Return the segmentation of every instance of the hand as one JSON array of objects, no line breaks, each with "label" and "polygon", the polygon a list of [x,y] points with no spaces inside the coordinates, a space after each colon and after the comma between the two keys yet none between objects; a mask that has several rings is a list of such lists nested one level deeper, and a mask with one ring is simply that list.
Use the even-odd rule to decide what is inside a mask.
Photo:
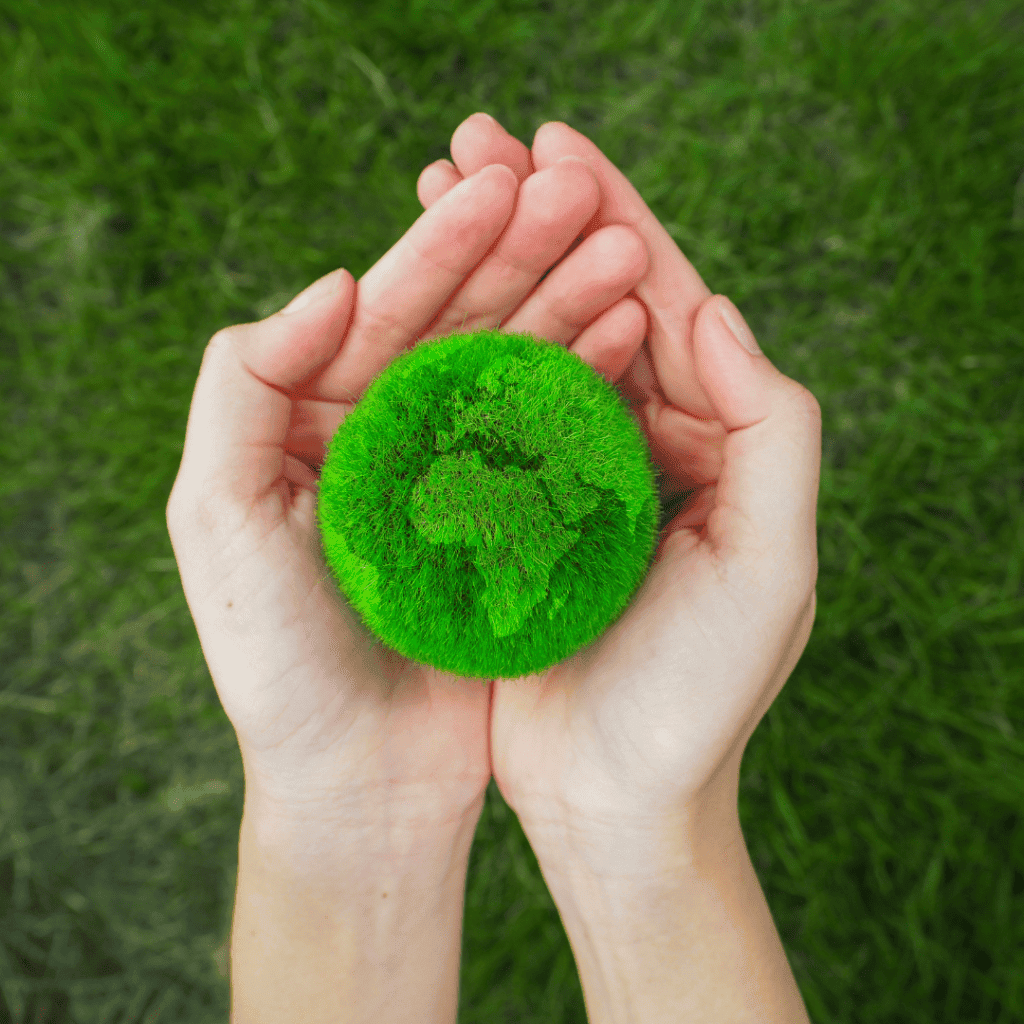
[{"label": "hand", "polygon": [[557,844],[562,855],[583,852],[602,871],[636,873],[652,863],[656,846],[674,855],[683,833],[737,812],[739,767],[747,742],[801,656],[810,635],[816,607],[816,510],[820,463],[820,407],[808,389],[777,371],[764,355],[749,355],[730,337],[718,313],[729,302],[713,295],[622,173],[585,137],[562,122],[546,123],[535,134],[532,153],[495,123],[469,130],[467,121],[454,134],[451,147],[454,166],[444,161],[426,167],[417,188],[427,208],[467,175],[499,160],[540,173],[570,154],[584,159],[601,185],[600,207],[582,234],[580,249],[612,224],[629,225],[641,236],[651,257],[650,269],[634,290],[648,312],[650,336],[633,364],[616,380],[627,400],[648,411],[642,423],[655,462],[668,477],[667,494],[694,491],[677,516],[664,528],[649,576],[622,617],[592,645],[542,675],[495,682],[491,720],[492,769],[496,783],[535,848]]},{"label": "hand", "polygon": [[336,270],[307,289],[305,308],[217,331],[205,351],[189,416],[182,461],[167,507],[168,527],[186,595],[218,695],[239,739],[246,779],[246,802],[258,801],[264,817],[321,824],[341,820],[356,835],[387,822],[412,839],[437,823],[478,817],[491,775],[488,742],[490,687],[410,662],[379,645],[338,591],[321,555],[314,515],[318,472],[333,434],[372,380],[416,340],[484,326],[536,333],[588,353],[590,360],[616,375],[632,360],[647,330],[642,305],[624,297],[647,270],[645,247],[631,230],[617,225],[595,233],[537,287],[540,279],[597,211],[599,187],[583,161],[569,161],[528,179],[523,165],[482,167],[417,220],[399,242],[356,283],[345,269]]}]

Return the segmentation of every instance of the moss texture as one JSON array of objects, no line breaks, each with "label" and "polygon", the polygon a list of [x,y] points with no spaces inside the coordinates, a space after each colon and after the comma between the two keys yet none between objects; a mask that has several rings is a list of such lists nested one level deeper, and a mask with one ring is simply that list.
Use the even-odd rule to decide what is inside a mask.
[{"label": "moss texture", "polygon": [[372,633],[402,656],[453,674],[484,679],[513,678],[544,671],[594,640],[620,616],[647,574],[656,548],[660,514],[657,479],[644,436],[617,390],[571,350],[532,335],[484,330],[424,341],[392,362],[371,384],[331,440],[321,474],[318,515],[325,557],[344,594]]}]

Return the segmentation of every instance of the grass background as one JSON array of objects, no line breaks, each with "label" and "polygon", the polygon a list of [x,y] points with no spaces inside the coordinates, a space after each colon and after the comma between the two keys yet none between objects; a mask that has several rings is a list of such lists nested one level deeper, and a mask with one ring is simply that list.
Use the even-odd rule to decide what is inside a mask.
[{"label": "grass background", "polygon": [[[751,854],[814,1022],[999,1022],[1024,1021],[1024,594],[1022,590],[1024,441],[1024,15],[1016,0],[972,2],[494,0],[366,5],[352,0],[212,0],[203,4],[0,0],[0,591],[0,1021],[86,1024],[227,1021],[227,957],[242,799],[241,757],[207,672],[173,559],[164,519],[202,350],[219,327],[266,317],[317,276],[344,264],[358,279],[421,213],[414,186],[421,167],[447,153],[452,130],[474,110],[487,110],[528,144],[540,123],[563,119],[588,135],[623,169],[713,289],[737,301],[773,362],[816,394],[824,413],[817,624],[801,663],[751,740],[742,768],[741,815]],[[578,1022],[586,1020],[571,948],[518,823],[492,784],[473,850],[467,893],[460,1022]]]}]

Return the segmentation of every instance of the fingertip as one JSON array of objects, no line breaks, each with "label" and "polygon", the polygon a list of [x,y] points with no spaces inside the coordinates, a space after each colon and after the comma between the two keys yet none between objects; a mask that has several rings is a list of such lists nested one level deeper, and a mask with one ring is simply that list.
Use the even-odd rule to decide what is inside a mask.
[{"label": "fingertip", "polygon": [[514,170],[502,161],[494,161],[485,165],[478,173],[482,173],[486,172],[499,175],[518,188],[519,179]]},{"label": "fingertip", "polygon": [[590,192],[596,201],[600,199],[600,184],[597,176],[587,160],[576,154],[561,156],[552,164],[543,170],[549,172],[562,165],[571,168],[575,164],[585,176],[580,184]]},{"label": "fingertip", "polygon": [[504,164],[492,163],[467,176],[438,198],[453,201],[463,217],[470,216],[475,210],[478,216],[484,212],[492,215],[498,210],[502,211],[506,220],[514,211],[520,182],[514,172]]},{"label": "fingertip", "polygon": [[439,199],[464,179],[454,164],[447,160],[442,158],[428,165],[422,170],[418,180],[416,189],[419,200],[424,209],[428,209]]},{"label": "fingertip", "polygon": [[339,304],[345,307],[350,307],[354,299],[356,287],[356,282],[354,277],[350,270],[346,267],[337,268],[336,290],[343,301]]},{"label": "fingertip", "polygon": [[514,170],[504,163],[497,162],[489,164],[482,168],[474,177],[486,176],[487,179],[493,179],[496,185],[514,201],[520,185],[520,181]]},{"label": "fingertip", "polygon": [[550,166],[561,156],[574,155],[590,165],[589,147],[595,146],[590,140],[567,123],[560,121],[550,121],[541,125],[535,133],[531,150],[534,165],[537,170]]},{"label": "fingertip", "polygon": [[498,121],[491,115],[483,111],[477,111],[470,115],[457,127],[456,132],[468,124],[474,124],[485,129],[490,130],[496,128],[504,133],[504,130]]},{"label": "fingertip", "polygon": [[545,136],[555,129],[562,128],[571,128],[566,122],[560,121],[548,121],[539,126],[534,135],[534,145],[543,136]]},{"label": "fingertip", "polygon": [[534,170],[529,150],[525,144],[505,130],[494,118],[483,112],[476,112],[460,124],[452,136],[450,149],[453,161],[463,177],[468,177],[491,163],[502,163],[510,167],[520,182],[525,180]]}]

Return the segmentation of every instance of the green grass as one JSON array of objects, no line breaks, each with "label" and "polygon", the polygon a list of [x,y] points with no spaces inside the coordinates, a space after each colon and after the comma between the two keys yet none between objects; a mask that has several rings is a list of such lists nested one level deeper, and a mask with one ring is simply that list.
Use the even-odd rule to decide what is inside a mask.
[{"label": "green grass", "polygon": [[[420,214],[414,182],[466,115],[484,108],[528,144],[542,122],[563,119],[587,134],[625,171],[714,291],[729,294],[745,313],[769,358],[816,394],[824,411],[817,624],[801,663],[750,742],[742,770],[741,815],[749,848],[814,1022],[1000,1022],[1024,1020],[1024,590],[1024,312],[1024,20],[1018,0],[608,2],[604,0],[370,4],[325,0],[204,3],[4,0],[0,5],[0,393],[3,421],[0,497],[0,995],[0,1020],[21,1024],[226,1022],[226,968],[242,798],[241,757],[210,680],[177,573],[163,519],[203,348],[217,328],[266,316],[318,276],[342,264],[359,278]],[[473,850],[467,893],[460,1021],[558,1024],[586,1019],[571,949],[520,827],[492,784]]]}]

